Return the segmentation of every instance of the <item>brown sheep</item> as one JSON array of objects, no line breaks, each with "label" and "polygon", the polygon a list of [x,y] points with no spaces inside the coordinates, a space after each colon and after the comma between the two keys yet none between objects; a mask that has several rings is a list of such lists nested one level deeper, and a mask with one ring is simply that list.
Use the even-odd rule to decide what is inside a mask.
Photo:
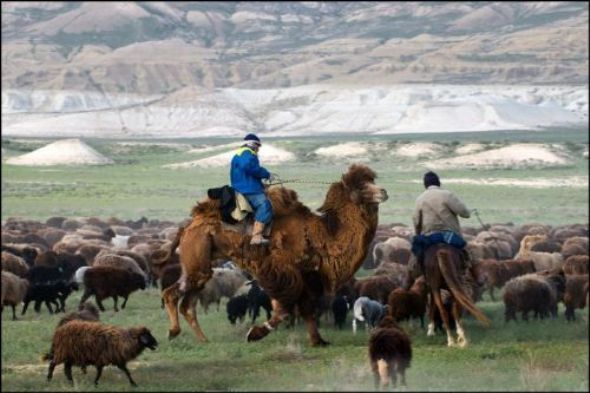
[{"label": "brown sheep", "polygon": [[64,230],[53,228],[45,228],[37,231],[37,234],[43,238],[46,242],[50,249],[67,234]]},{"label": "brown sheep", "polygon": [[578,237],[572,237],[567,239],[563,244],[561,251],[564,260],[573,255],[589,255],[589,244],[588,237],[576,236]]},{"label": "brown sheep", "polygon": [[551,230],[550,226],[542,224],[536,223],[530,224],[525,224],[517,228],[513,231],[513,235],[516,241],[519,242],[527,235],[549,235]]},{"label": "brown sheep", "polygon": [[208,310],[210,303],[217,303],[217,311],[219,311],[221,297],[231,298],[236,292],[247,280],[240,270],[236,270],[220,268],[213,268],[213,274],[210,280],[208,280],[203,289],[200,290],[197,296],[206,314]]},{"label": "brown sheep", "polygon": [[383,263],[389,263],[393,262],[405,265],[407,264],[410,254],[411,244],[408,240],[400,237],[392,237],[384,241],[375,245],[373,249],[373,262],[376,267]]},{"label": "brown sheep", "polygon": [[58,228],[62,228],[62,223],[68,219],[65,217],[50,217],[50,218],[46,220],[46,225],[50,227]]},{"label": "brown sheep", "polygon": [[588,255],[572,255],[566,259],[563,266],[563,270],[565,274],[589,274],[589,259],[590,259]]},{"label": "brown sheep", "polygon": [[411,341],[408,335],[399,327],[391,316],[387,316],[382,319],[377,328],[372,333],[369,340],[369,355],[371,368],[374,376],[375,388],[378,388],[380,383],[382,388],[387,388],[391,379],[393,387],[397,384],[397,374],[401,375],[401,383],[406,386],[405,371],[410,366],[412,355]]},{"label": "brown sheep", "polygon": [[427,289],[424,276],[420,276],[413,284],[409,291],[402,288],[395,288],[388,296],[389,314],[397,322],[412,318],[420,318],[421,326],[424,329],[424,315],[426,311],[427,299]]},{"label": "brown sheep", "polygon": [[557,252],[561,252],[562,246],[560,243],[553,241],[547,240],[549,241],[543,241],[535,244],[531,247],[531,251],[542,252],[546,252],[550,253]]},{"label": "brown sheep", "polygon": [[146,275],[150,272],[149,266],[147,261],[145,257],[138,253],[127,250],[115,250],[113,253],[115,254],[132,258]]},{"label": "brown sheep", "polygon": [[551,232],[551,238],[558,242],[562,243],[566,241],[567,239],[572,237],[583,236],[588,237],[588,227],[586,224],[585,226],[578,224],[574,224],[572,225],[567,225],[563,227],[558,227],[554,228]]},{"label": "brown sheep", "polygon": [[515,277],[525,274],[536,272],[533,261],[519,260],[498,261],[493,259],[486,259],[479,262],[484,273],[486,282],[485,287],[489,291],[491,299],[495,302],[494,291],[495,288],[502,288],[507,281]]},{"label": "brown sheep", "polygon": [[526,235],[521,241],[519,252],[516,254],[515,259],[529,259],[534,262],[536,271],[551,270],[562,267],[563,262],[563,256],[559,253],[553,253],[537,252],[531,251],[532,246],[537,243],[548,240],[546,235]]},{"label": "brown sheep", "polygon": [[145,279],[142,275],[117,268],[104,266],[90,268],[86,271],[83,278],[85,289],[84,293],[80,301],[80,305],[84,303],[90,296],[94,295],[100,310],[104,312],[105,310],[102,304],[102,300],[109,297],[113,297],[114,301],[114,310],[118,311],[117,303],[119,295],[123,297],[124,301],[121,307],[124,309],[128,300],[129,294],[138,289],[145,289],[146,284]]},{"label": "brown sheep", "polygon": [[92,267],[106,266],[113,267],[123,269],[143,276],[147,281],[147,275],[131,257],[116,254],[112,251],[107,250],[103,250],[96,256]]},{"label": "brown sheep", "polygon": [[99,310],[91,302],[85,302],[80,306],[78,311],[72,312],[64,316],[58,323],[57,328],[65,324],[74,320],[94,321],[99,322]]},{"label": "brown sheep", "polygon": [[97,372],[94,384],[98,384],[103,368],[111,364],[115,365],[126,374],[132,386],[137,386],[133,380],[126,365],[128,361],[135,359],[147,347],[154,351],[158,344],[148,328],[142,326],[125,329],[95,322],[79,321],[72,321],[56,329],[53,336],[50,352],[43,356],[43,360],[50,360],[47,381],[52,379],[54,368],[64,362],[64,372],[69,382],[73,384],[72,371],[72,366],[86,367],[88,365],[96,366]]},{"label": "brown sheep", "polygon": [[85,244],[77,249],[76,254],[81,256],[85,259],[88,266],[92,266],[94,260],[99,253],[104,250],[109,250],[104,246],[93,244]]},{"label": "brown sheep", "polygon": [[503,298],[505,306],[505,317],[506,323],[512,319],[516,320],[516,312],[521,312],[523,320],[528,321],[528,312],[532,311],[542,319],[550,313],[555,317],[557,316],[557,303],[563,295],[563,291],[565,286],[565,276],[551,273],[545,275],[538,273],[532,273],[517,277],[507,282],[505,286]]},{"label": "brown sheep", "polygon": [[2,243],[1,248],[2,246],[2,251],[7,251],[14,255],[21,257],[26,263],[30,267],[34,266],[34,262],[37,256],[41,251],[41,250],[35,248],[28,245],[24,245],[12,243],[7,243],[9,244]]},{"label": "brown sheep", "polygon": [[[373,300],[378,301],[383,304],[386,304],[390,292],[399,287],[405,287],[407,284],[407,271],[405,275],[401,277],[393,274],[376,274],[356,281],[354,288],[359,297],[365,296]],[[389,263],[388,266],[391,265],[405,266],[393,263]]]},{"label": "brown sheep", "polygon": [[412,281],[409,280],[409,266],[396,263],[384,263],[375,270],[374,276],[378,276],[385,275],[393,281],[397,287],[407,287]]},{"label": "brown sheep", "polygon": [[1,290],[0,309],[2,312],[5,305],[9,305],[12,307],[13,315],[13,320],[16,320],[15,307],[23,301],[27,293],[29,286],[29,282],[25,279],[23,279],[9,272],[3,271],[1,273]]},{"label": "brown sheep", "polygon": [[570,275],[566,276],[566,285],[563,300],[566,309],[565,315],[567,322],[575,320],[575,308],[585,309],[586,301],[588,290],[589,274],[585,274],[583,275]]},{"label": "brown sheep", "polygon": [[1,262],[2,270],[5,271],[10,272],[22,278],[25,278],[29,268],[24,259],[6,251],[2,251],[1,256]]}]

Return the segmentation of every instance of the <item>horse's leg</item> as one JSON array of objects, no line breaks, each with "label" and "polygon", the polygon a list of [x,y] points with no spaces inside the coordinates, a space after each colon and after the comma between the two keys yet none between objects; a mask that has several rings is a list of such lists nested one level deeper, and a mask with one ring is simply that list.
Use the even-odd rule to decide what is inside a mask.
[{"label": "horse's leg", "polygon": [[456,344],[452,336],[451,330],[450,328],[448,315],[443,303],[439,290],[433,290],[431,293],[434,299],[434,301],[438,309],[446,331],[447,335],[447,345],[450,347],[455,346]]},{"label": "horse's leg", "polygon": [[283,306],[275,299],[271,299],[271,302],[273,310],[271,318],[267,321],[261,326],[256,325],[251,327],[247,333],[246,338],[248,342],[252,341],[256,341],[260,340],[269,334],[273,330],[285,319],[289,316],[289,312],[285,310]]},{"label": "horse's leg", "polygon": [[436,305],[435,305],[433,296],[431,293],[429,304],[429,314],[428,312],[429,321],[427,333],[427,336],[434,336],[435,334],[435,321]]},{"label": "horse's leg", "polygon": [[466,338],[464,329],[463,329],[461,317],[462,317],[462,308],[459,302],[454,302],[452,310],[455,321],[456,327],[457,336],[457,341],[460,347],[464,347],[467,346],[468,342]]},{"label": "horse's leg", "polygon": [[197,303],[197,297],[195,291],[191,291],[186,293],[181,302],[180,307],[180,311],[183,315],[195,333],[199,341],[203,342],[207,342],[208,340],[204,334],[198,322],[196,309]]}]

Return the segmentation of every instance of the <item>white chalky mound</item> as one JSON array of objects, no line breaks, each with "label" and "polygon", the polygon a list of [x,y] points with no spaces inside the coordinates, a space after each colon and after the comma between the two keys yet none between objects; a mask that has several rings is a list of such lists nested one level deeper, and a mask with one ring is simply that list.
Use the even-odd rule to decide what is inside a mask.
[{"label": "white chalky mound", "polygon": [[462,167],[512,167],[535,166],[554,166],[564,165],[568,163],[567,159],[551,150],[548,146],[540,144],[515,144],[509,146],[456,157],[449,159],[444,159],[428,162],[427,166],[433,168]]},{"label": "white chalky mound", "polygon": [[441,147],[439,145],[432,143],[408,143],[410,144],[405,144],[397,148],[392,154],[407,157],[432,156],[440,154]]},{"label": "white chalky mound", "polygon": [[111,164],[114,162],[109,158],[104,156],[80,140],[78,139],[67,139],[54,142],[32,152],[16,157],[11,158],[7,160],[7,164],[30,166],[72,165],[98,165]]},{"label": "white chalky mound", "polygon": [[[182,168],[201,167],[205,168],[212,167],[221,167],[225,166],[229,168],[232,159],[238,149],[232,149],[232,150],[209,157],[193,161],[164,165],[165,168]],[[261,146],[259,153],[259,159],[262,166],[280,164],[286,162],[295,160],[296,158],[295,154],[284,149],[269,144],[265,144]]]},{"label": "white chalky mound", "polygon": [[367,155],[368,151],[367,147],[360,143],[356,142],[348,142],[345,143],[319,148],[314,151],[317,155],[328,157],[353,157]]}]

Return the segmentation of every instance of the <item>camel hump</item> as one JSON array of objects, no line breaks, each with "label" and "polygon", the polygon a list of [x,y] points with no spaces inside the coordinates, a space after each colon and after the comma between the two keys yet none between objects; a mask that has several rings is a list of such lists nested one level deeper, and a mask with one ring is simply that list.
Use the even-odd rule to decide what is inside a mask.
[{"label": "camel hump", "polygon": [[436,251],[436,255],[441,273],[454,298],[479,321],[486,326],[490,326],[491,322],[483,312],[478,308],[475,305],[468,295],[467,296],[461,284],[456,264],[454,262],[451,253],[454,252],[447,248]]},{"label": "camel hump", "polygon": [[274,187],[270,187],[267,191],[267,196],[271,203],[274,217],[278,217],[296,214],[303,214],[310,213],[310,210],[299,201],[297,193],[292,189],[276,186]]}]

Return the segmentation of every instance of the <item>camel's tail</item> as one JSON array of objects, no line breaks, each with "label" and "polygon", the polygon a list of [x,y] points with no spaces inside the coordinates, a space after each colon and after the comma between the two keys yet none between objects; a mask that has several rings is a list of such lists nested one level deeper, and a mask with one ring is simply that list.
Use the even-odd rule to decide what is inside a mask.
[{"label": "camel's tail", "polygon": [[161,264],[169,260],[172,255],[176,250],[179,245],[181,239],[185,228],[184,226],[179,226],[179,228],[169,250],[168,250],[163,253],[160,251],[156,254],[152,256],[152,263],[157,264]]},{"label": "camel's tail", "polygon": [[462,287],[456,270],[449,256],[448,251],[441,250],[436,253],[440,270],[454,298],[479,321],[486,326],[490,326],[491,322],[481,310],[477,308],[469,296],[466,295]]}]

